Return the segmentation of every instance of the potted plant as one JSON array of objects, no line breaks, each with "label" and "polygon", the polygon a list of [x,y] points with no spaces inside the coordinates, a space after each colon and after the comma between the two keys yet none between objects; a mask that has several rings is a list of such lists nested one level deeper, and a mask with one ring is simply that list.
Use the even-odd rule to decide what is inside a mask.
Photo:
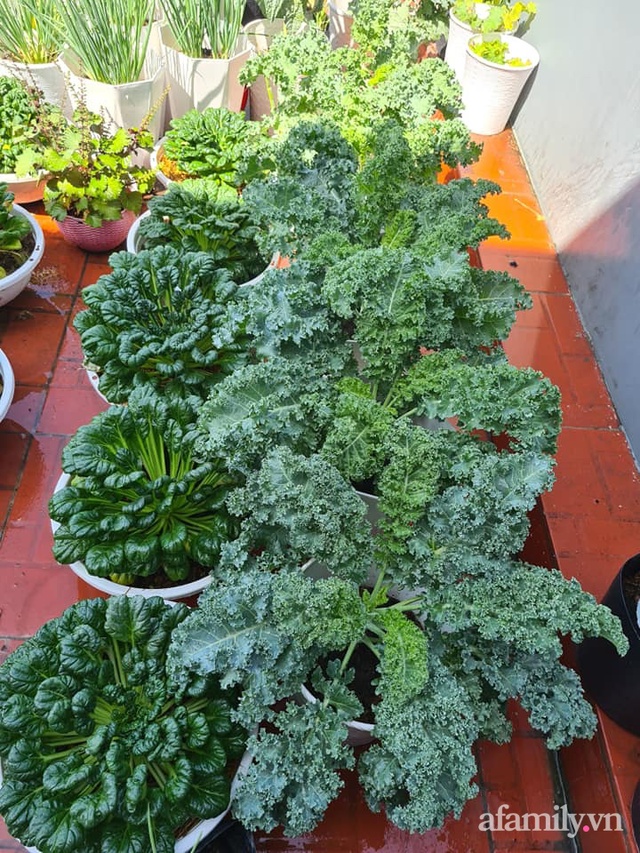
[{"label": "potted plant", "polygon": [[106,4],[99,0],[56,0],[65,34],[66,48],[61,57],[61,65],[70,82],[70,95],[74,109],[85,106],[94,113],[101,113],[110,129],[137,127],[145,123],[156,140],[164,129],[165,84],[163,63],[159,52],[151,49],[155,8],[155,0],[118,0]]},{"label": "potted plant", "polygon": [[3,783],[0,792],[0,809],[12,834],[26,844],[36,845],[42,853],[63,849],[69,851],[101,851],[114,844],[122,851],[148,850],[187,853],[219,823],[229,807],[234,772],[245,748],[246,732],[231,720],[238,694],[221,688],[217,679],[186,678],[180,685],[169,675],[169,642],[172,631],[188,614],[185,605],[168,606],[161,598],[122,597],[80,601],[46,624],[7,658],[0,668],[0,722]]},{"label": "potted plant", "polygon": [[196,396],[205,399],[212,386],[249,358],[250,342],[245,330],[246,321],[237,290],[228,273],[219,268],[211,255],[185,252],[178,248],[161,245],[137,254],[117,253],[110,258],[112,271],[81,292],[87,308],[76,316],[74,324],[79,333],[85,358],[99,377],[99,390],[110,403],[125,403],[135,388],[146,387],[163,397],[174,396],[185,398]]},{"label": "potted plant", "polygon": [[539,54],[535,48],[520,38],[502,33],[473,35],[468,44],[463,86],[463,101],[465,106],[461,115],[471,132],[487,135],[501,132],[505,127],[527,80],[539,63]]},{"label": "potted plant", "polygon": [[260,251],[255,211],[235,189],[208,179],[204,181],[187,181],[172,185],[166,193],[150,200],[148,211],[142,216],[129,237],[128,248],[132,251],[158,246],[171,245],[185,252],[207,252],[218,268],[227,270],[237,284],[256,283],[267,266],[264,253]]},{"label": "potted plant", "polygon": [[57,61],[64,41],[63,32],[55,0],[0,0],[0,74],[19,79],[28,86],[35,86],[42,91],[47,101],[61,108],[68,107],[65,79]]},{"label": "potted plant", "polygon": [[243,114],[220,108],[207,108],[203,111],[191,110],[179,118],[172,119],[167,134],[155,145],[150,165],[157,168],[157,177],[166,188],[172,180],[180,181],[189,178],[202,178],[239,189],[261,172],[257,160],[258,151],[266,142],[259,124],[247,121]]},{"label": "potted plant", "polygon": [[340,11],[340,7],[350,7],[342,0],[337,3],[331,2],[329,6],[329,34],[330,40],[334,27],[341,43],[348,44],[349,40],[374,52],[379,63],[388,62],[403,63],[410,57],[415,60],[437,56],[447,30],[447,13],[452,0],[422,0],[418,3],[408,2],[395,3],[390,0],[355,0],[350,5],[355,16]]},{"label": "potted plant", "polygon": [[[299,835],[314,828],[343,785],[339,771],[354,767],[357,757],[345,741],[348,721],[370,713],[375,742],[357,756],[358,774],[369,807],[378,812],[383,805],[389,819],[403,829],[419,833],[441,824],[449,813],[459,814],[467,800],[476,795],[474,746],[481,737],[504,743],[511,733],[504,706],[508,698],[519,698],[552,749],[593,734],[597,721],[574,673],[559,663],[562,648],[558,634],[607,636],[623,652],[626,642],[617,620],[591,596],[557,572],[521,563],[482,561],[449,564],[443,576],[428,573],[420,558],[405,556],[369,580],[364,568],[359,582],[334,576],[313,579],[298,571],[246,570],[202,594],[197,607],[174,631],[171,644],[172,672],[223,673],[226,683],[244,688],[238,714],[245,725],[264,724],[248,744],[254,760],[236,790],[234,813],[246,827],[269,830],[281,823],[286,835]],[[319,701],[304,704],[294,701],[303,683],[308,685]],[[419,594],[401,581],[420,577]]]},{"label": "potted plant", "polygon": [[116,406],[96,416],[88,425],[81,427],[63,451],[62,464],[64,473],[51,500],[50,513],[54,528],[54,556],[60,563],[67,564],[88,583],[111,594],[139,593],[173,599],[187,597],[203,589],[211,580],[210,571],[217,563],[222,543],[236,536],[238,522],[223,505],[227,495],[238,483],[238,477],[230,476],[220,461],[213,458],[199,464],[194,457],[194,409],[200,401],[192,399],[163,398],[144,388],[131,394],[127,406]]},{"label": "potted plant", "polygon": [[0,348],[0,422],[5,418],[10,407],[13,399],[15,388],[15,380],[11,364],[4,352]]},{"label": "potted plant", "polygon": [[18,174],[31,174],[36,170],[43,170],[48,175],[44,195],[45,210],[56,221],[63,236],[70,243],[88,251],[109,251],[123,242],[143,203],[144,194],[150,191],[155,181],[154,171],[133,164],[132,157],[140,149],[151,149],[153,139],[143,124],[140,128],[111,130],[102,116],[92,113],[83,105],[75,111],[71,124],[47,140],[47,147],[26,149],[18,159],[16,169]]},{"label": "potted plant", "polygon": [[464,80],[467,46],[472,35],[479,33],[489,33],[498,32],[512,34],[528,26],[538,10],[535,2],[523,2],[512,0],[487,0],[481,3],[474,0],[455,0],[449,11],[449,31],[444,59],[454,71],[461,84]]},{"label": "potted plant", "polygon": [[23,208],[13,203],[13,193],[9,192],[6,184],[0,182],[0,306],[5,304],[16,297],[27,285],[33,271],[40,261],[44,252],[44,236],[41,228],[34,216]]},{"label": "potted plant", "polygon": [[172,118],[179,117],[191,109],[203,110],[209,107],[224,107],[239,112],[244,104],[244,89],[237,76],[251,54],[251,47],[241,29],[244,0],[190,0],[187,6],[180,0],[161,0],[166,23],[162,30],[169,86],[169,105]]},{"label": "potted plant", "polygon": [[14,200],[21,204],[28,203],[42,199],[45,185],[44,176],[36,173],[19,178],[15,172],[18,156],[28,147],[44,146],[50,129],[57,124],[61,129],[64,124],[64,117],[58,109],[44,103],[44,94],[13,77],[0,77],[0,183],[5,183],[14,195]]}]

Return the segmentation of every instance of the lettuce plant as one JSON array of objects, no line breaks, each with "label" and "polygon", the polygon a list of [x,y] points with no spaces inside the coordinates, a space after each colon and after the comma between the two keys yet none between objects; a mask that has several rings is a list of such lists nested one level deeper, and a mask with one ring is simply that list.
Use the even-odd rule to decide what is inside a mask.
[{"label": "lettuce plant", "polygon": [[[476,795],[474,745],[481,736],[502,742],[510,736],[504,706],[507,698],[518,697],[553,749],[594,732],[597,721],[575,673],[560,664],[561,647],[558,631],[578,641],[591,634],[606,636],[623,653],[627,644],[617,619],[574,581],[565,580],[559,573],[524,564],[482,561],[454,583],[432,576],[416,559],[413,574],[421,576],[423,592],[390,598],[390,587],[403,572],[380,572],[372,588],[335,576],[313,580],[297,571],[265,572],[253,569],[204,593],[196,610],[174,631],[170,650],[173,673],[219,674],[225,684],[243,687],[237,717],[247,726],[266,721],[248,745],[254,759],[236,794],[234,812],[246,827],[269,830],[280,823],[289,836],[311,831],[342,787],[340,772],[357,764],[353,750],[345,742],[346,722],[363,714],[362,698],[353,690],[354,652],[361,646],[373,651],[376,664],[373,744],[357,758],[359,778],[369,806],[377,812],[383,805],[390,820],[403,829],[420,833],[440,824],[449,813],[459,814],[467,800]],[[306,681],[320,701],[302,706],[292,699]],[[359,582],[365,585],[367,572],[363,568]]]},{"label": "lettuce plant", "polygon": [[9,191],[7,184],[0,183],[0,280],[21,266],[27,259],[29,255],[26,241],[31,232],[31,227],[25,218],[16,214],[13,209],[14,194]]},{"label": "lettuce plant", "polygon": [[85,358],[99,368],[100,389],[110,402],[125,402],[134,388],[147,387],[162,395],[185,397],[192,395],[204,397],[213,385],[247,359],[249,345],[245,329],[244,311],[236,299],[237,290],[227,271],[218,269],[214,257],[205,253],[185,253],[171,246],[159,246],[135,255],[123,252],[111,255],[112,270],[83,291],[83,299],[88,307],[76,316],[74,324],[80,335]]},{"label": "lettuce plant", "polygon": [[193,407],[199,400],[165,400],[141,388],[130,396],[128,406],[112,407],[78,430],[63,451],[62,470],[71,475],[71,483],[55,494],[50,501],[50,516],[60,524],[54,535],[54,555],[61,564],[81,560],[90,573],[131,585],[135,579],[159,575],[161,585],[186,579],[195,567],[211,568],[216,565],[222,544],[236,535],[238,523],[223,506],[229,491],[237,484],[217,458],[198,463],[193,459]]},{"label": "lettuce plant", "polygon": [[80,601],[46,624],[7,658],[0,668],[0,750],[4,779],[0,794],[0,809],[12,834],[45,853],[135,853],[142,850],[174,853],[175,831],[190,818],[210,818],[225,810],[229,801],[232,764],[244,752],[245,731],[230,719],[235,702],[235,692],[221,689],[216,678],[186,675],[179,685],[167,672],[167,651],[172,630],[185,619],[188,609],[184,605],[168,606],[161,598],[121,597]]}]

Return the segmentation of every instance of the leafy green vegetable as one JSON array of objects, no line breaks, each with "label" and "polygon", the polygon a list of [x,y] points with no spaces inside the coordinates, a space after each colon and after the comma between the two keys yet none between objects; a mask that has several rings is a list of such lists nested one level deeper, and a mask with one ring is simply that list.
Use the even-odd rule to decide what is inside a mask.
[{"label": "leafy green vegetable", "polygon": [[210,255],[217,267],[227,270],[234,281],[240,284],[248,281],[263,271],[267,263],[257,246],[258,230],[256,221],[249,206],[232,188],[219,186],[213,182],[194,182],[173,183],[166,194],[156,197],[149,202],[149,216],[141,220],[139,231],[140,239],[144,248],[169,245],[184,252],[205,252]]},{"label": "leafy green vegetable", "polygon": [[0,809],[12,834],[45,853],[101,853],[114,850],[129,853],[150,849],[149,820],[158,851],[173,851],[176,831],[188,817],[210,818],[226,809],[230,794],[229,766],[244,750],[245,731],[231,720],[235,695],[221,689],[216,679],[186,674],[179,685],[166,674],[167,652],[172,631],[185,619],[189,609],[182,605],[169,608],[161,598],[119,597],[81,601],[47,624],[12,653],[0,668],[0,743],[4,780],[0,793]]},{"label": "leafy green vegetable", "polygon": [[[400,591],[398,601],[389,600],[390,586],[398,573],[393,565],[380,573],[372,589],[358,589],[357,582],[332,577],[314,579],[289,571],[269,574],[255,567],[203,593],[198,606],[174,632],[171,649],[174,672],[218,673],[224,685],[243,685],[238,717],[248,726],[263,718],[269,725],[250,741],[254,762],[238,788],[234,813],[247,827],[270,829],[281,823],[286,834],[298,835],[314,828],[341,787],[337,771],[353,766],[354,756],[344,743],[346,720],[362,713],[362,702],[352,686],[354,651],[364,645],[376,654],[378,674],[374,684],[379,701],[373,705],[375,741],[358,760],[359,777],[371,808],[382,807],[399,827],[418,833],[439,825],[449,813],[459,814],[466,801],[476,793],[473,746],[481,736],[504,742],[510,733],[503,709],[505,699],[520,696],[553,747],[592,733],[597,722],[576,678],[559,663],[561,648],[558,632],[580,640],[587,635],[606,635],[622,653],[627,644],[617,619],[575,583],[538,566],[486,560],[477,563],[475,577],[465,577],[467,566],[457,563],[455,583],[423,572],[423,589],[412,594]],[[288,701],[302,682],[312,684],[317,702],[300,708]],[[418,575],[423,562],[416,556],[413,574]]]},{"label": "leafy green vegetable", "polygon": [[26,218],[17,214],[13,209],[14,194],[8,191],[8,185],[0,182],[0,280],[19,267],[27,260],[29,253],[25,246],[25,240],[31,232],[31,226]]},{"label": "leafy green vegetable", "polygon": [[228,475],[220,461],[214,457],[200,464],[193,460],[193,447],[195,438],[193,406],[200,401],[164,400],[144,389],[131,393],[128,407],[114,407],[96,416],[88,425],[81,427],[63,451],[62,468],[72,477],[71,483],[53,496],[50,502],[50,516],[61,525],[54,534],[54,555],[61,564],[82,560],[90,573],[104,577],[116,575],[123,584],[161,572],[171,581],[185,580],[195,563],[210,568],[216,565],[222,544],[237,533],[237,523],[224,507],[225,498],[238,481]]},{"label": "leafy green vegetable", "polygon": [[184,177],[205,178],[237,188],[259,175],[257,156],[261,137],[258,122],[248,122],[244,115],[224,108],[209,108],[202,111],[192,110],[179,117],[172,119],[163,143],[163,155]]},{"label": "leafy green vegetable", "polygon": [[45,103],[41,92],[10,76],[1,76],[0,81],[0,173],[14,173],[18,156],[26,147],[37,147],[45,142],[45,129],[40,125],[63,120],[59,110]]},{"label": "leafy green vegetable", "polygon": [[247,359],[249,344],[245,329],[245,312],[236,300],[237,290],[226,271],[217,269],[214,258],[204,253],[185,253],[171,246],[160,246],[138,254],[118,253],[110,257],[112,272],[100,277],[97,283],[83,289],[83,298],[88,308],[77,315],[74,324],[80,335],[85,358],[100,368],[100,390],[111,402],[125,402],[134,388],[144,386],[164,395],[188,396],[192,394],[205,397],[211,387]]}]

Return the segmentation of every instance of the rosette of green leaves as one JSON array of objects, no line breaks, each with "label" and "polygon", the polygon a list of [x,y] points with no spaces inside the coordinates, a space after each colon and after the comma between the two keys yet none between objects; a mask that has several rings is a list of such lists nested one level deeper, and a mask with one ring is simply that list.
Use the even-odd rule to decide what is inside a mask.
[{"label": "rosette of green leaves", "polygon": [[28,253],[23,246],[23,241],[31,232],[31,226],[25,217],[17,215],[13,210],[14,194],[8,191],[7,184],[0,183],[0,280],[27,261]]},{"label": "rosette of green leaves", "polygon": [[4,780],[0,793],[0,809],[12,834],[45,853],[138,853],[143,850],[174,853],[175,831],[190,817],[209,818],[225,810],[230,798],[230,765],[244,750],[245,732],[231,720],[236,697],[229,691],[223,691],[215,679],[186,674],[179,685],[166,673],[167,651],[172,631],[184,620],[189,610],[183,605],[168,607],[161,598],[119,597],[82,601],[49,622],[11,654],[0,668],[0,743]]},{"label": "rosette of green leaves", "polygon": [[139,236],[144,248],[169,245],[183,252],[207,252],[217,267],[228,271],[235,282],[242,284],[264,271],[270,253],[264,255],[259,248],[258,223],[255,218],[254,211],[234,189],[209,180],[203,181],[190,180],[171,185],[167,193],[149,200],[149,217],[145,217],[140,221]]},{"label": "rosette of green leaves", "polygon": [[50,501],[50,516],[61,525],[54,534],[54,555],[61,564],[81,560],[90,573],[103,577],[114,576],[121,582],[133,583],[131,578],[163,573],[171,581],[185,580],[195,564],[209,568],[216,566],[222,544],[237,535],[237,522],[225,508],[224,502],[229,492],[237,483],[214,456],[201,463],[194,462],[193,449],[195,437],[193,408],[199,401],[164,400],[146,390],[132,393],[127,407],[113,407],[95,417],[88,425],[81,427],[62,452],[62,467],[71,477],[70,484],[55,494]]},{"label": "rosette of green leaves", "polygon": [[45,103],[41,92],[32,90],[22,81],[9,76],[0,76],[0,173],[15,173],[17,157],[28,147],[43,145],[45,141],[44,126],[50,123],[63,122],[62,114],[54,107]]},{"label": "rosette of green leaves", "polygon": [[258,164],[258,151],[261,139],[266,143],[266,137],[261,131],[261,124],[247,120],[244,115],[221,107],[204,109],[204,111],[192,110],[177,118],[172,119],[163,142],[163,155],[173,162],[183,174],[191,178],[204,178],[236,188],[240,187],[258,175],[261,170]]},{"label": "rosette of green leaves", "polygon": [[213,257],[205,253],[184,252],[172,246],[160,246],[135,254],[121,252],[111,256],[112,271],[98,279],[97,283],[84,289],[83,298],[88,308],[77,315],[74,324],[80,335],[85,358],[100,368],[100,391],[112,402],[125,402],[135,387],[149,387],[159,394],[182,397],[196,395],[205,398],[212,386],[246,361],[249,346],[245,328],[245,310],[236,299],[237,289],[226,270],[218,269]]}]

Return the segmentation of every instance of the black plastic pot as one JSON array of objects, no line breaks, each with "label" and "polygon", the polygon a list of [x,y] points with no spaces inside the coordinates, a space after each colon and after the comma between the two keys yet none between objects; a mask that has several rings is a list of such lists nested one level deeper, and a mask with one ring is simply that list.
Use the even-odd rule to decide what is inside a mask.
[{"label": "black plastic pot", "polygon": [[196,849],[196,853],[255,853],[255,846],[252,834],[245,830],[239,822],[228,817],[220,823],[208,837],[200,843]]},{"label": "black plastic pot", "polygon": [[577,653],[578,667],[585,691],[604,713],[622,728],[635,735],[640,736],[640,630],[637,623],[635,604],[627,600],[624,590],[624,582],[626,578],[640,573],[640,553],[625,563],[602,600],[621,621],[623,630],[629,640],[630,650],[622,658],[610,642],[602,638],[587,638],[579,645]]}]

